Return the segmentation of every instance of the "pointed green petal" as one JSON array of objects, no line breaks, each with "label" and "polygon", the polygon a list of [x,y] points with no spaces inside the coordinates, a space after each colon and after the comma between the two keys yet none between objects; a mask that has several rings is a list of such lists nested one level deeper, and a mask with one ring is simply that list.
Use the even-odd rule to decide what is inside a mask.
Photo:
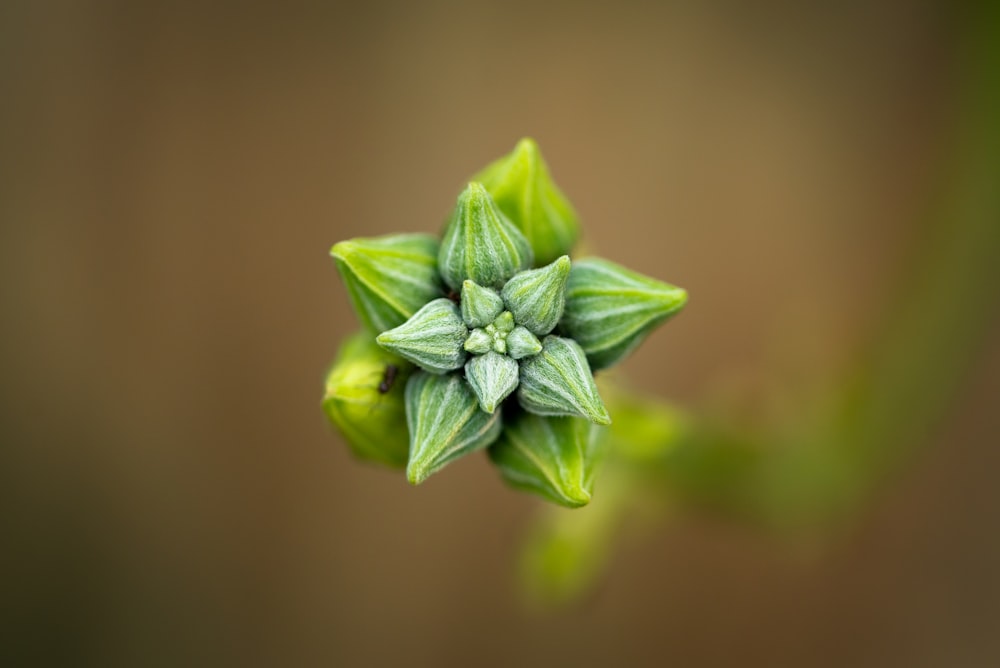
[{"label": "pointed green petal", "polygon": [[428,372],[439,374],[460,368],[465,363],[466,353],[462,347],[469,332],[459,314],[458,308],[448,299],[442,298],[430,302],[399,327],[380,334],[376,340],[382,347],[416,364]]},{"label": "pointed green petal", "polygon": [[349,294],[353,306],[362,323],[372,331],[377,333],[402,324],[427,302],[442,295],[442,287],[437,272],[438,241],[433,237],[422,233],[355,239],[336,244],[331,251]]},{"label": "pointed green petal", "polygon": [[499,207],[524,234],[530,242],[537,264],[548,264],[560,256],[569,253],[579,236],[580,228],[577,215],[568,200],[553,182],[546,164],[534,140],[527,138],[520,141],[512,153],[494,162],[472,179],[483,183]]},{"label": "pointed green petal", "polygon": [[518,363],[511,358],[493,351],[474,357],[465,364],[466,378],[479,400],[481,409],[488,413],[493,413],[503,400],[514,391],[518,383]]},{"label": "pointed green petal", "polygon": [[438,256],[438,264],[441,275],[448,286],[455,290],[460,289],[466,279],[471,279],[481,286],[499,288],[516,273],[531,266],[533,258],[530,246],[522,233],[501,213],[484,187],[478,183],[470,183],[459,197],[455,210],[444,234]]},{"label": "pointed green petal", "polygon": [[522,361],[519,374],[520,380],[517,396],[521,405],[530,412],[540,415],[574,415],[586,418],[598,424],[610,424],[611,420],[599,395],[585,356],[579,345],[572,340],[550,335],[542,341],[543,351]]},{"label": "pointed green petal", "polygon": [[506,338],[507,354],[514,359],[520,359],[534,355],[542,350],[541,342],[528,330],[524,327],[516,326]]},{"label": "pointed green petal", "polygon": [[469,328],[483,327],[490,323],[500,315],[504,307],[504,302],[495,290],[481,287],[472,280],[463,281],[461,296],[461,311],[463,319]]},{"label": "pointed green petal", "polygon": [[505,425],[502,435],[489,451],[490,457],[507,483],[517,488],[536,493],[558,504],[574,508],[588,504],[592,496],[594,472],[599,462],[599,428],[585,419],[573,417],[544,417],[528,413],[524,413]]},{"label": "pointed green petal", "polygon": [[418,484],[451,461],[467,453],[486,447],[496,440],[502,426],[501,411],[489,414],[480,410],[476,396],[465,380],[458,374],[438,376],[419,371],[410,378],[405,390],[406,420],[410,435],[410,449],[407,477],[412,484]]},{"label": "pointed green petal", "polygon": [[356,456],[396,467],[406,466],[409,447],[409,438],[405,420],[404,393],[406,382],[414,369],[412,365],[385,351],[376,344],[370,334],[364,333],[353,336],[344,344],[338,357],[327,375],[323,408],[329,419],[339,430]]},{"label": "pointed green petal", "polygon": [[469,336],[465,342],[464,349],[469,352],[475,354],[483,354],[491,350],[493,343],[493,337],[480,328],[476,328],[469,333]]},{"label": "pointed green petal", "polygon": [[642,275],[603,259],[589,258],[573,263],[566,291],[566,304],[561,326],[565,333],[581,345],[593,369],[606,368],[622,360],[633,350],[660,324],[681,310],[687,299],[687,293],[682,289]]},{"label": "pointed green petal", "polygon": [[522,272],[516,275],[507,282],[502,291],[503,300],[513,315],[515,321],[536,335],[543,335],[551,332],[562,316],[565,303],[565,290],[571,267],[569,256],[563,256],[547,266],[537,269]]}]

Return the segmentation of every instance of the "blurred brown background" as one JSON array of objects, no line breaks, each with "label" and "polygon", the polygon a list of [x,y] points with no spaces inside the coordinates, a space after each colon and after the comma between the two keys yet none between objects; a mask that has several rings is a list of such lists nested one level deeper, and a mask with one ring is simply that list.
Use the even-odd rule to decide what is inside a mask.
[{"label": "blurred brown background", "polygon": [[690,511],[642,542],[624,541],[604,585],[578,607],[544,614],[524,610],[516,595],[513,566],[522,529],[540,502],[504,488],[483,457],[470,457],[415,490],[398,475],[353,462],[319,411],[323,371],[355,324],[327,251],[338,239],[400,231],[437,230],[465,178],[527,134],[538,138],[555,175],[584,218],[587,245],[603,255],[689,289],[691,305],[625,365],[637,385],[685,405],[750,411],[762,396],[796,395],[848,360],[884,306],[939,182],[950,146],[963,19],[949,4],[893,1],[837,4],[593,2],[236,4],[228,7],[158,3],[6,3],[0,13],[0,293],[3,299],[2,406],[3,609],[9,665],[233,666],[366,665],[988,666],[1000,663],[1000,494],[996,485],[1000,346],[993,335],[937,440],[885,487],[869,510],[822,550]]}]

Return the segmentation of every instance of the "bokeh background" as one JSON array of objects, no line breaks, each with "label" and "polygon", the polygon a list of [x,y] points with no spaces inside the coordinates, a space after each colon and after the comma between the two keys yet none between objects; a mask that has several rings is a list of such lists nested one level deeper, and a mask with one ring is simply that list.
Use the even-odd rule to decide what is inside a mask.
[{"label": "bokeh background", "polygon": [[697,508],[681,507],[637,538],[622,534],[605,577],[579,602],[556,611],[523,605],[515,567],[523,534],[542,502],[506,489],[482,456],[468,457],[416,489],[399,475],[354,461],[319,409],[324,370],[356,325],[327,249],[350,236],[439,229],[467,176],[529,134],[539,141],[556,178],[582,215],[589,249],[690,290],[689,308],[649,340],[623,368],[633,385],[689,409],[742,419],[795,417],[798,398],[852,363],[887,311],[950,173],[974,11],[948,3],[889,1],[876,3],[416,2],[231,4],[8,2],[0,10],[0,289],[3,307],[0,395],[3,644],[9,665],[206,666],[416,665],[991,666],[1000,663],[999,339],[995,320],[988,321],[949,409],[929,440],[894,468],[860,512],[823,535],[788,535]]}]

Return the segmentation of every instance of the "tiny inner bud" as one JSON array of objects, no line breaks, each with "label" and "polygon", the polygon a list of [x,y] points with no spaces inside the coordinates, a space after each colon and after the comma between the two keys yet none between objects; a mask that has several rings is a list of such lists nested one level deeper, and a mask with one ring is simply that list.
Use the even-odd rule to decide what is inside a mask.
[{"label": "tiny inner bud", "polygon": [[509,311],[504,311],[495,319],[493,324],[497,330],[504,332],[505,334],[511,331],[515,326],[513,314]]}]

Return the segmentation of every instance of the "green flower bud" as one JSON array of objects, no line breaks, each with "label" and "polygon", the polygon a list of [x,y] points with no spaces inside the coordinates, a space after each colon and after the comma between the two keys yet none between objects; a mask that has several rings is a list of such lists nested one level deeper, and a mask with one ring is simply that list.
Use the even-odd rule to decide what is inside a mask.
[{"label": "green flower bud", "polygon": [[550,335],[543,340],[541,352],[522,361],[520,368],[520,379],[517,396],[520,403],[526,410],[535,414],[552,416],[569,415],[584,417],[598,424],[610,424],[611,420],[598,393],[594,380],[585,356],[579,345],[572,340]]},{"label": "green flower bud", "polygon": [[470,332],[468,337],[465,342],[464,349],[469,352],[478,355],[484,354],[492,349],[493,343],[493,337],[484,330],[485,329],[477,328]]},{"label": "green flower bud", "polygon": [[440,243],[428,235],[411,234],[349,240],[335,245],[331,251],[359,318],[370,333],[349,341],[328,374],[324,410],[358,456],[397,466],[406,463],[407,478],[416,485],[454,459],[497,442],[504,428],[501,412],[509,415],[508,432],[490,454],[508,482],[570,507],[585,505],[590,500],[596,451],[595,425],[612,422],[590,371],[617,362],[641,342],[651,329],[684,306],[685,291],[598,259],[572,264],[568,255],[580,232],[576,214],[554,183],[534,141],[523,138],[511,154],[489,165],[459,196]]},{"label": "green flower bud", "polygon": [[462,317],[469,328],[484,327],[498,317],[504,311],[504,302],[495,290],[481,287],[472,280],[463,281],[461,296],[461,309]]},{"label": "green flower bud", "polygon": [[529,330],[522,326],[517,326],[508,334],[505,341],[507,349],[507,354],[514,359],[520,359],[534,355],[541,351],[542,347],[541,343]]},{"label": "green flower bud", "polygon": [[552,180],[547,166],[534,140],[526,138],[521,140],[510,154],[494,162],[473,178],[485,186],[501,210],[526,236],[533,250],[537,264],[548,264],[560,256],[569,253],[579,236],[580,229],[577,215],[567,199]]},{"label": "green flower bud", "polygon": [[518,384],[518,363],[511,358],[495,351],[490,351],[485,354],[473,357],[465,364],[466,379],[478,398],[482,410],[492,414],[502,401],[514,391]]},{"label": "green flower bud", "polygon": [[501,410],[490,414],[480,410],[477,398],[467,382],[458,374],[438,376],[419,371],[410,378],[405,391],[406,419],[410,435],[410,454],[406,471],[408,480],[413,484],[418,484],[451,461],[468,453],[489,446],[501,432]]},{"label": "green flower bud", "polygon": [[478,183],[470,183],[459,197],[455,210],[444,234],[438,256],[438,268],[446,284],[454,290],[460,289],[466,279],[471,279],[481,286],[499,288],[516,273],[531,266],[533,261],[531,248],[526,238],[499,210],[484,187]]},{"label": "green flower bud", "polygon": [[552,331],[562,316],[565,303],[565,290],[571,267],[570,257],[564,255],[547,266],[537,269],[521,272],[510,279],[502,289],[502,296],[515,321],[536,335],[544,335]]},{"label": "green flower bud", "polygon": [[442,374],[459,368],[465,363],[466,353],[463,348],[468,332],[456,306],[447,298],[439,298],[428,303],[403,324],[376,337],[377,343],[386,349],[416,364],[426,371],[436,374]]},{"label": "green flower bud", "polygon": [[642,275],[603,259],[589,258],[574,263],[566,289],[566,303],[561,325],[562,330],[582,347],[593,369],[606,368],[620,361],[639,345],[652,330],[667,319],[680,311],[686,302],[687,296],[685,290]]},{"label": "green flower bud", "polygon": [[502,333],[506,336],[508,334],[514,329],[515,325],[514,317],[512,313],[508,311],[504,311],[494,320],[493,324],[497,330],[497,331]]},{"label": "green flower bud", "polygon": [[377,333],[402,324],[427,302],[442,295],[442,288],[436,265],[439,243],[434,237],[422,234],[404,234],[370,238],[360,238],[335,244],[331,251],[349,294],[354,309],[365,326]]},{"label": "green flower bud", "polygon": [[327,375],[323,408],[329,419],[339,430],[356,456],[396,467],[406,466],[409,447],[409,439],[405,421],[404,390],[408,378],[413,370],[413,366],[377,346],[369,333],[361,333],[354,336],[343,345],[339,356]]},{"label": "green flower bud", "polygon": [[558,504],[574,508],[588,504],[592,495],[594,474],[598,463],[599,429],[585,419],[573,417],[544,417],[524,412],[512,421],[507,423],[501,436],[490,448],[489,455],[507,483],[517,488],[536,493]]}]

